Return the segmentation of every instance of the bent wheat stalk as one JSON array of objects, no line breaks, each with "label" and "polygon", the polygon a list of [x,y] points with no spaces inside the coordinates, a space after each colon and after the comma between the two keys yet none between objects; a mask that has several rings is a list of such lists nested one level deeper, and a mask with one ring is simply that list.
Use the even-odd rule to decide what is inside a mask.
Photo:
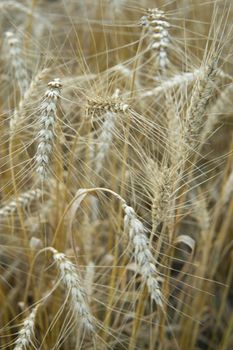
[{"label": "bent wheat stalk", "polygon": [[54,235],[54,241],[56,240],[57,232],[58,232],[66,214],[71,210],[73,205],[76,207],[77,205],[79,206],[82,201],[88,193],[99,192],[107,192],[111,194],[117,198],[121,203],[124,214],[124,227],[125,231],[128,235],[133,253],[134,258],[140,269],[141,274],[143,279],[147,286],[149,292],[151,296],[151,299],[155,301],[157,305],[163,308],[163,300],[161,291],[160,287],[158,283],[158,271],[156,267],[156,262],[150,249],[150,243],[145,231],[143,223],[138,219],[136,214],[133,208],[129,206],[126,202],[120,195],[113,191],[109,189],[100,187],[88,189],[80,189],[72,200],[66,208],[66,209],[58,224],[56,231]]}]

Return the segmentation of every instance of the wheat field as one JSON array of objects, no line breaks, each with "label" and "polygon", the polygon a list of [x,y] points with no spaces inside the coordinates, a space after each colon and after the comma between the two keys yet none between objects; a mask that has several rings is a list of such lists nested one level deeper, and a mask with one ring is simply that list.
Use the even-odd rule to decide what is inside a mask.
[{"label": "wheat field", "polygon": [[233,9],[231,0],[21,0],[0,0],[1,51],[0,82],[0,263],[0,349],[25,350],[233,350],[233,93]]}]

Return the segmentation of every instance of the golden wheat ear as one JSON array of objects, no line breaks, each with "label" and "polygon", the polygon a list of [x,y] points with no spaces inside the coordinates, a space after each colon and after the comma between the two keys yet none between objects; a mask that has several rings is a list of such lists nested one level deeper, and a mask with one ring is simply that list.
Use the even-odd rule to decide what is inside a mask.
[{"label": "golden wheat ear", "polygon": [[149,49],[153,50],[156,54],[156,63],[161,71],[164,72],[170,63],[167,52],[167,49],[170,43],[170,40],[168,32],[170,25],[166,20],[164,11],[155,8],[147,10],[147,14],[141,18],[140,23],[143,27],[145,27],[149,37],[150,42]]},{"label": "golden wheat ear", "polygon": [[70,298],[70,306],[76,320],[76,321],[80,321],[85,331],[89,332],[94,333],[94,319],[90,313],[88,305],[86,300],[87,298],[85,291],[75,267],[69,259],[63,253],[59,253],[56,249],[49,247],[51,248],[47,248],[52,252],[53,258],[59,270],[60,276],[60,280],[64,285],[69,298]]},{"label": "golden wheat ear", "polygon": [[34,331],[35,325],[35,321],[37,312],[39,305],[35,306],[29,315],[23,322],[23,324],[18,334],[18,336],[15,342],[14,349],[15,350],[23,350],[29,348],[33,342]]},{"label": "golden wheat ear", "polygon": [[19,87],[21,96],[25,96],[24,95],[28,88],[29,84],[29,80],[27,71],[25,67],[24,62],[21,51],[20,43],[19,40],[15,34],[11,32],[6,32],[5,36],[9,52],[10,60],[12,66],[14,70],[14,72],[15,78]]},{"label": "golden wheat ear", "polygon": [[55,79],[48,83],[48,88],[45,93],[45,97],[42,105],[40,113],[41,113],[39,123],[40,121],[40,130],[38,134],[39,144],[38,142],[37,152],[35,156],[36,167],[36,171],[41,179],[42,181],[46,180],[48,173],[48,169],[51,155],[53,150],[53,146],[55,135],[55,129],[57,121],[56,110],[57,112],[57,103],[60,96],[61,85],[60,79]]}]

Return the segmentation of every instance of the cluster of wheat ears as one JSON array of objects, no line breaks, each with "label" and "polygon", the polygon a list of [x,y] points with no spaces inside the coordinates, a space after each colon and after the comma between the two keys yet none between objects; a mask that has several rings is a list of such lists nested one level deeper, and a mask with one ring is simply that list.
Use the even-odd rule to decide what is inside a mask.
[{"label": "cluster of wheat ears", "polygon": [[229,350],[233,348],[233,246],[232,242],[233,232],[233,72],[232,47],[233,41],[231,0],[153,0],[30,0],[20,1],[0,0],[1,47],[0,54],[0,144],[0,349],[83,350],[111,349],[118,350]]}]

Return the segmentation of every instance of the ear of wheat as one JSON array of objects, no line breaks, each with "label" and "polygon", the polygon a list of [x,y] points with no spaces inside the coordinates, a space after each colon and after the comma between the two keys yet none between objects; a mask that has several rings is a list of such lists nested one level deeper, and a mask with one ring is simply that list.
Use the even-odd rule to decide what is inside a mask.
[{"label": "ear of wheat", "polygon": [[24,95],[27,90],[29,85],[29,81],[28,74],[25,67],[18,38],[17,39],[16,35],[11,32],[6,32],[6,36],[7,42],[9,49],[10,60],[13,68],[14,70],[15,77],[20,90],[21,96],[25,96]]},{"label": "ear of wheat", "polygon": [[133,250],[134,258],[138,265],[140,269],[142,276],[146,283],[150,294],[152,299],[161,307],[163,307],[162,295],[158,281],[158,274],[154,259],[152,254],[149,248],[149,241],[145,233],[145,229],[141,221],[137,217],[135,212],[133,208],[124,203],[122,206],[125,214],[124,219],[124,223],[125,231],[128,233]]},{"label": "ear of wheat", "polygon": [[94,333],[94,319],[90,313],[88,305],[86,301],[87,297],[75,267],[69,259],[63,253],[59,253],[55,248],[49,248],[53,255],[53,258],[59,270],[60,276],[61,281],[67,289],[67,293],[70,299],[70,306],[76,320],[80,322],[84,329],[84,330],[89,332]]},{"label": "ear of wheat", "polygon": [[39,189],[35,189],[37,190],[31,190],[21,194],[16,199],[12,200],[0,209],[0,218],[9,216],[13,214],[17,211],[17,203],[23,208],[27,208],[33,201],[40,198],[42,194],[42,191]]},{"label": "ear of wheat", "polygon": [[35,320],[38,308],[38,304],[31,312],[28,317],[24,320],[23,324],[18,334],[18,335],[17,339],[15,343],[14,350],[24,350],[29,347],[32,343],[32,339],[34,334]]},{"label": "ear of wheat", "polygon": [[57,103],[60,96],[61,84],[60,79],[55,79],[48,83],[48,88],[45,94],[43,103],[41,107],[40,123],[40,130],[38,134],[39,143],[37,148],[37,152],[35,157],[36,165],[36,170],[42,180],[46,179],[48,172],[49,164],[51,155],[53,150],[53,146],[55,135],[55,128],[57,120]]},{"label": "ear of wheat", "polygon": [[167,68],[170,62],[169,61],[167,53],[167,49],[170,43],[168,32],[169,27],[170,29],[170,25],[165,19],[165,12],[155,8],[153,9],[148,9],[146,15],[142,17],[140,22],[142,26],[146,28],[151,41],[150,48],[156,52],[156,57],[157,63],[159,68],[163,71]]}]

